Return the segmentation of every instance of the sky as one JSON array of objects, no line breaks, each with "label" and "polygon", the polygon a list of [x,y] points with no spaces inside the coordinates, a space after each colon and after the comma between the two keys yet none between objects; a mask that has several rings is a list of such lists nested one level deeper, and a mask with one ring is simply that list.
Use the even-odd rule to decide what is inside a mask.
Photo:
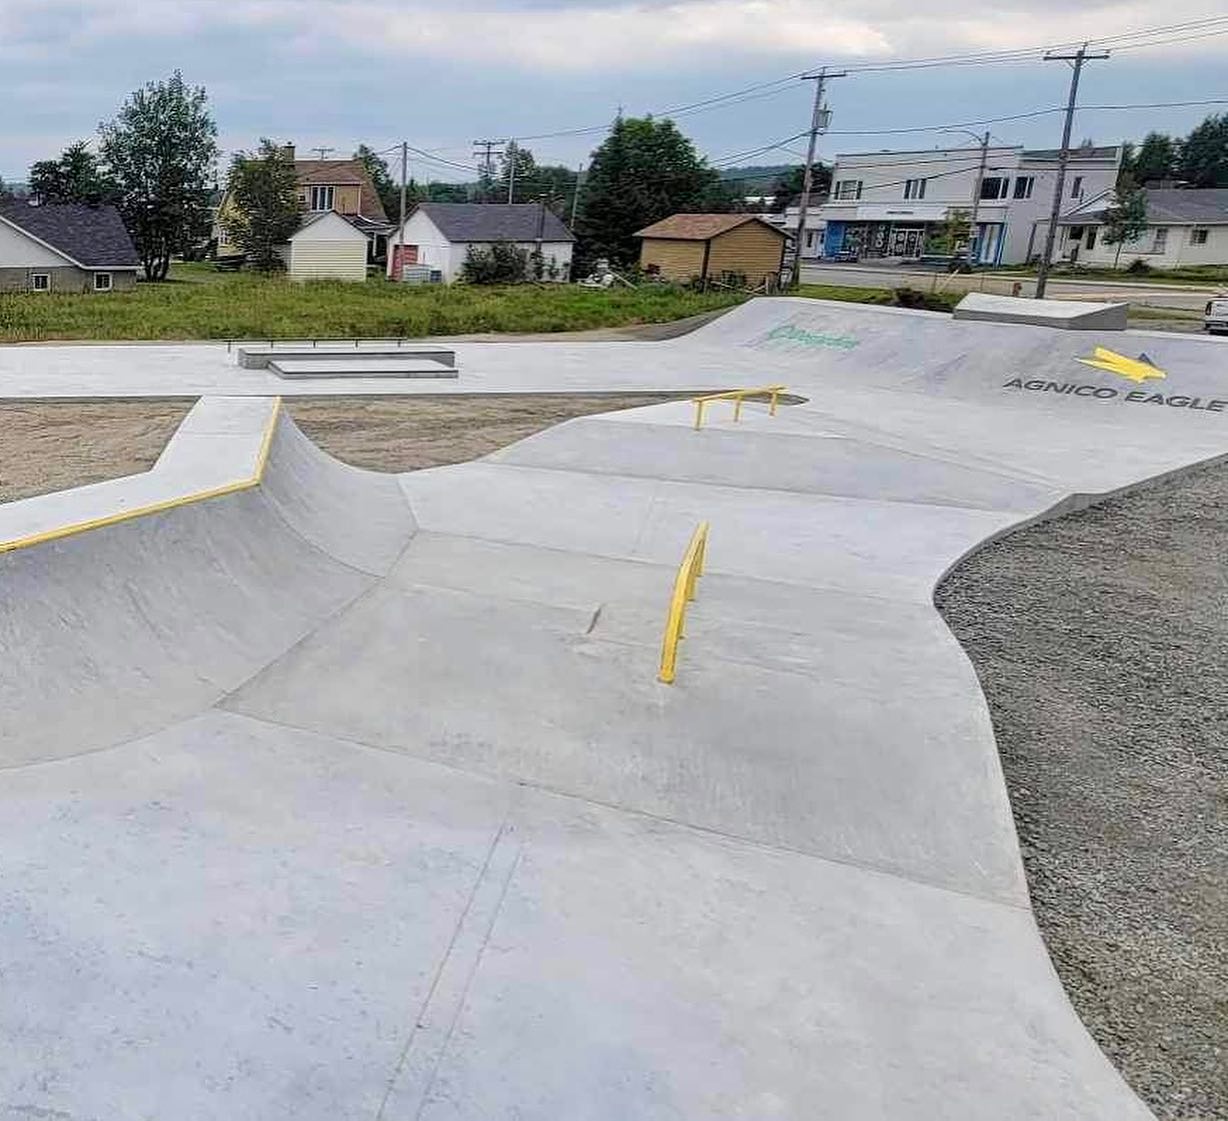
[{"label": "sky", "polygon": [[[524,141],[540,162],[582,164],[616,113],[672,115],[667,111],[767,83],[745,95],[674,115],[679,126],[713,163],[795,163],[801,160],[805,141],[788,139],[808,128],[813,84],[793,75],[821,65],[853,69],[829,85],[830,131],[820,142],[819,154],[952,146],[960,133],[872,134],[876,130],[959,124],[1047,109],[1064,104],[1070,72],[1067,64],[1032,58],[1019,63],[884,71],[857,69],[899,60],[1037,47],[1225,16],[1222,0],[1171,0],[1163,6],[1126,0],[862,0],[850,6],[807,0],[414,0],[0,0],[0,179],[22,180],[30,163],[94,135],[99,121],[114,115],[131,89],[180,69],[189,83],[207,88],[224,152],[254,148],[262,136],[347,156],[359,142],[381,150],[404,141],[431,156],[410,155],[415,179],[471,180],[474,139],[594,130]],[[1206,26],[1169,33],[1170,43],[1120,51],[1085,68],[1079,103],[1094,106],[1221,99],[1225,104],[1119,110],[1083,109],[1076,120],[1075,136],[1110,144],[1155,130],[1183,134],[1211,112],[1228,112],[1228,34],[1208,35]],[[996,141],[1054,148],[1061,138],[1059,114],[990,124]],[[753,151],[786,139],[784,147]]]}]

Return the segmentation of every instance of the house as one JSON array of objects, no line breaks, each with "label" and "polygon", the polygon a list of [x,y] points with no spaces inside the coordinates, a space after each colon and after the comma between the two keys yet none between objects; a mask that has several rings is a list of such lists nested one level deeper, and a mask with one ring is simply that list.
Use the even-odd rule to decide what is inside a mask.
[{"label": "house", "polygon": [[[819,208],[826,200],[825,196],[813,200],[807,211],[806,228],[802,253],[802,260],[817,260],[822,257],[825,237],[825,221],[819,215]],[[800,205],[790,205],[780,212],[763,214],[761,217],[772,225],[787,232],[791,243],[796,239],[800,217]]]},{"label": "house", "polygon": [[[813,217],[825,224],[823,257],[852,252],[863,258],[917,259],[931,249],[942,228],[957,211],[977,218],[970,251],[977,263],[993,265],[1026,263],[1043,252],[1060,157],[1058,150],[1027,150],[1019,146],[979,146],[929,150],[846,154],[836,156],[831,195]],[[1122,149],[1087,145],[1070,151],[1062,204],[1063,213],[1109,190],[1116,182]]]},{"label": "house", "polygon": [[1136,238],[1117,245],[1104,244],[1102,228],[1106,208],[1113,202],[1112,192],[1106,192],[1064,216],[1060,221],[1059,254],[1066,260],[1089,266],[1109,266],[1141,260],[1154,268],[1202,265],[1228,265],[1228,189],[1167,189],[1145,188],[1148,227]]},{"label": "house", "polygon": [[681,213],[666,218],[637,232],[635,236],[641,239],[640,265],[644,270],[672,280],[687,281],[694,278],[713,279],[729,274],[742,275],[750,286],[757,287],[769,277],[780,277],[788,234],[756,214],[705,214]]},{"label": "house", "polygon": [[140,259],[114,205],[56,204],[32,206],[22,202],[0,205],[0,291],[61,292],[103,292],[132,289],[136,285]]},{"label": "house", "polygon": [[[387,246],[387,235],[393,228],[367,170],[359,160],[308,160],[294,159],[300,208],[307,214],[334,212],[350,219],[353,226],[365,234],[368,240],[367,261],[372,263],[385,257]],[[238,256],[243,250],[228,238],[223,220],[234,204],[227,190],[218,207],[213,229],[219,257]],[[294,145],[286,145],[286,152],[293,159],[295,151]]]},{"label": "house", "polygon": [[512,243],[532,254],[540,251],[544,280],[566,282],[570,274],[574,237],[561,220],[543,203],[493,204],[424,202],[416,205],[408,217],[402,235],[391,234],[389,240],[388,277],[401,280],[404,266],[424,266],[437,274],[444,283],[450,283],[460,276],[470,248],[486,249],[495,243]]},{"label": "house", "polygon": [[353,216],[344,216],[334,211],[322,211],[306,215],[299,228],[290,238],[282,253],[289,278],[293,280],[334,279],[357,282],[365,282],[367,275],[368,236],[354,221]]}]

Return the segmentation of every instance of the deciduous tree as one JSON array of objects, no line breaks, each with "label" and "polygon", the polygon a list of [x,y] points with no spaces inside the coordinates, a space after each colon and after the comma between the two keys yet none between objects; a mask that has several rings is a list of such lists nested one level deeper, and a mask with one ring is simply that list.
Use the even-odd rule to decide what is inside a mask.
[{"label": "deciduous tree", "polygon": [[284,267],[278,250],[300,226],[301,222],[295,161],[285,147],[263,138],[257,153],[240,152],[235,155],[228,176],[229,205],[222,221],[230,238],[244,250],[249,264],[258,271],[271,272]]},{"label": "deciduous tree", "polygon": [[1101,228],[1101,240],[1105,245],[1117,245],[1114,268],[1118,267],[1124,242],[1134,240],[1147,229],[1146,192],[1129,177],[1125,177],[1116,185],[1114,202],[1105,210]]},{"label": "deciduous tree", "polygon": [[188,86],[178,70],[167,81],[151,82],[130,96],[115,119],[100,125],[102,158],[117,187],[117,203],[142,260],[147,280],[165,279],[172,254],[184,251],[207,225],[210,183],[218,157],[217,127],[209,112],[205,88]]}]

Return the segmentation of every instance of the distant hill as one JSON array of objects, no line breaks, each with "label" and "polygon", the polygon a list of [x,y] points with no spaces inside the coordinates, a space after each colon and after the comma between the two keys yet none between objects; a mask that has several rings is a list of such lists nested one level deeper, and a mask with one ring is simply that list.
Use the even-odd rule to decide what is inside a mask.
[{"label": "distant hill", "polygon": [[780,165],[752,165],[720,169],[719,174],[723,181],[737,184],[739,193],[743,195],[755,195],[770,194],[779,177],[793,170],[798,165],[792,164]]}]

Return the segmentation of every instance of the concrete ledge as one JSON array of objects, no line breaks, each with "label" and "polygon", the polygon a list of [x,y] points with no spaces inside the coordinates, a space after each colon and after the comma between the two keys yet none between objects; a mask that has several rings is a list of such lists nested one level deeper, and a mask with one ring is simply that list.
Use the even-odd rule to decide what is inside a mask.
[{"label": "concrete ledge", "polygon": [[1127,325],[1127,303],[1097,303],[1074,301],[1028,299],[979,293],[968,293],[957,306],[953,314],[956,319],[1022,324],[1051,327],[1067,330],[1124,330]]}]

